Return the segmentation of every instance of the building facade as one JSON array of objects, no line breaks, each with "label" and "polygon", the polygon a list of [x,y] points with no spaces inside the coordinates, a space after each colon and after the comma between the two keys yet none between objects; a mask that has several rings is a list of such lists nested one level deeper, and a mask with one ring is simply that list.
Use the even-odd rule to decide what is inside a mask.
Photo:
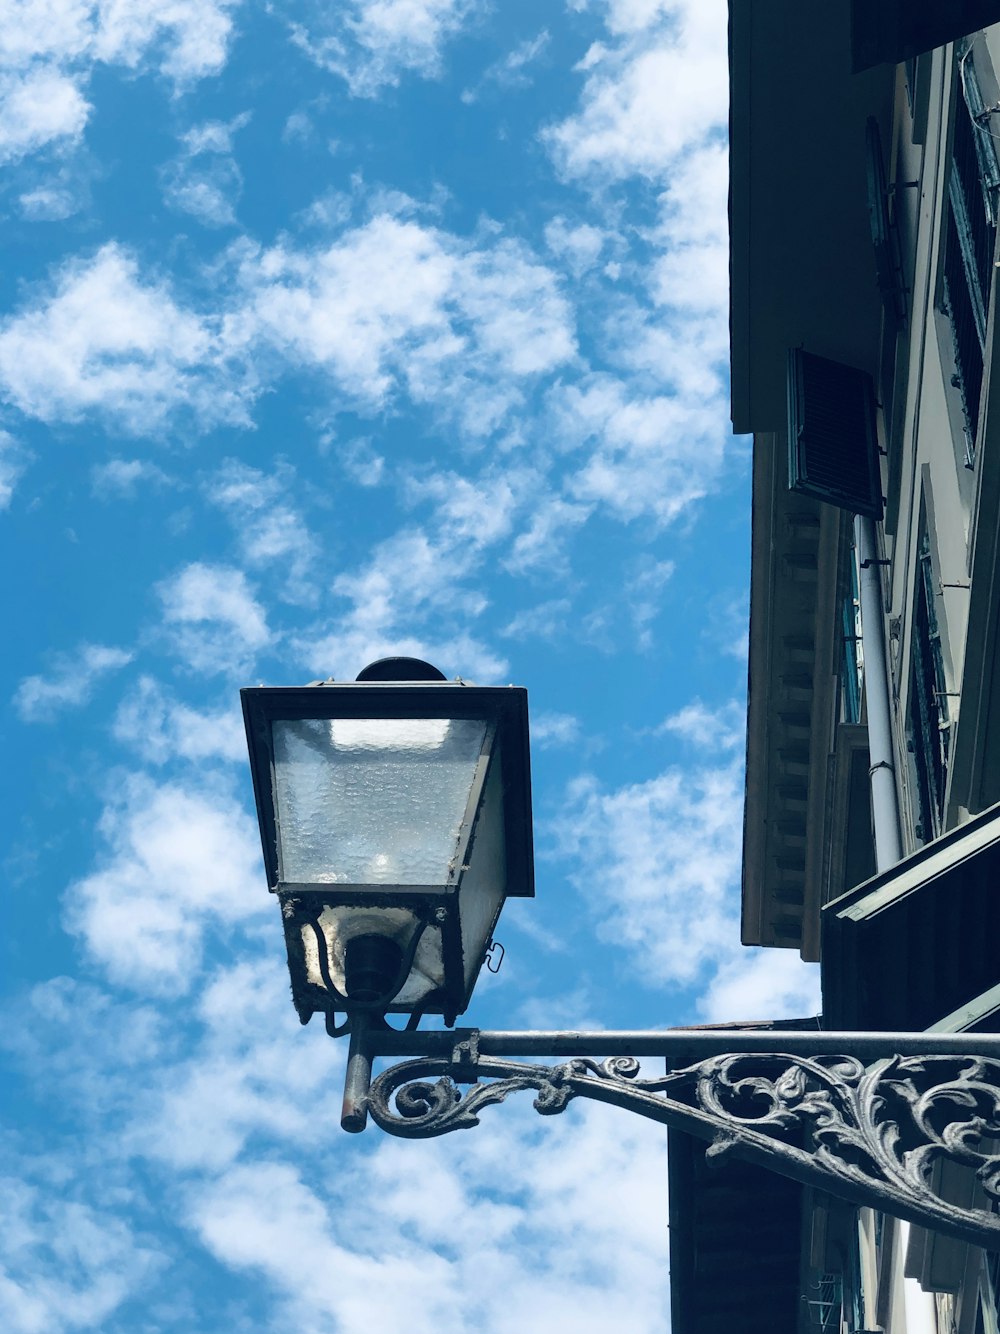
[{"label": "building facade", "polygon": [[[744,944],[793,949],[822,965],[824,1027],[999,1031],[1000,1019],[1000,371],[993,376],[1000,211],[1000,2],[980,0],[731,0],[731,328],[733,429],[753,435],[753,520],[742,928]],[[725,1208],[672,1199],[675,1334],[751,1327],[712,1310],[710,1272],[737,1254],[759,1285],[743,1284],[745,1311],[770,1303],[771,1333],[998,1334],[999,1259],[971,1247],[796,1187],[782,1197],[786,1226],[756,1232],[737,1205],[751,1187],[733,1180]],[[673,1137],[670,1172],[678,1185],[699,1171],[700,1149]],[[941,1188],[957,1202],[972,1202],[976,1183],[959,1172]]]}]

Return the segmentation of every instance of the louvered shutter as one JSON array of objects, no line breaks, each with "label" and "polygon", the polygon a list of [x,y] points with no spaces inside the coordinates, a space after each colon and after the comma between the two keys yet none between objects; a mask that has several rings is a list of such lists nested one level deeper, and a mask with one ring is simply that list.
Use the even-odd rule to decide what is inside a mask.
[{"label": "louvered shutter", "polygon": [[795,348],[789,353],[788,384],[789,488],[855,513],[882,518],[882,500],[878,464],[874,393],[871,377],[861,370]]},{"label": "louvered shutter", "polygon": [[897,327],[905,322],[906,309],[896,235],[889,217],[888,202],[888,190],[878,122],[874,117],[869,117],[866,124],[866,168],[868,207],[875,258],[877,282],[886,314]]},{"label": "louvered shutter", "polygon": [[855,73],[881,63],[895,64],[963,37],[1000,20],[1000,0],[851,0],[852,64]]}]

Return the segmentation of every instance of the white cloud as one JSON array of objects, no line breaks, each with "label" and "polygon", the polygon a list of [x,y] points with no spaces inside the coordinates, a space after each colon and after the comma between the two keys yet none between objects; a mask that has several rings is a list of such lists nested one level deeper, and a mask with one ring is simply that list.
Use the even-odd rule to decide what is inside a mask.
[{"label": "white cloud", "polygon": [[337,575],[332,591],[351,605],[330,627],[300,640],[296,647],[311,671],[319,675],[350,679],[370,661],[396,654],[430,660],[448,676],[459,675],[485,682],[494,681],[506,671],[506,662],[471,636],[464,627],[485,609],[486,600],[466,582],[480,559],[474,541],[456,542],[455,535],[441,534],[432,539],[421,528],[403,530],[375,548],[370,562],[356,571]]},{"label": "white cloud", "polygon": [[306,142],[311,138],[315,128],[309,115],[305,111],[293,113],[287,117],[282,135],[283,141],[288,143],[301,142]]},{"label": "white cloud", "polygon": [[639,396],[620,380],[610,375],[593,375],[577,383],[560,387],[552,396],[553,426],[567,449],[592,442],[591,451],[566,483],[571,496],[579,502],[600,504],[625,522],[647,514],[661,524],[669,523],[710,490],[719,475],[728,438],[714,402],[690,401],[674,395]]},{"label": "white cloud", "polygon": [[571,783],[562,815],[555,826],[560,851],[576,859],[579,868],[570,877],[585,897],[602,938],[623,950],[649,986],[698,988],[697,1010],[707,1023],[812,1016],[821,1010],[818,967],[803,963],[795,951],[746,949],[739,944],[739,876],[742,846],[744,710],[735,700],[712,711],[696,699],[672,715],[657,729],[678,735],[699,753],[699,767],[669,769],[651,780],[604,791],[594,778],[586,775]]},{"label": "white cloud", "polygon": [[50,145],[61,149],[81,138],[91,110],[84,91],[98,63],[135,69],[152,65],[179,85],[219,71],[225,61],[232,24],[230,13],[240,0],[28,0],[6,0],[0,7],[0,161],[14,161]]},{"label": "white cloud", "polygon": [[0,72],[0,163],[14,162],[52,141],[79,139],[86,124],[90,108],[76,81],[51,67],[41,66],[18,72]]},{"label": "white cloud", "polygon": [[182,84],[219,72],[225,63],[233,25],[231,15],[240,0],[115,0],[96,6],[98,20],[92,48],[98,60],[136,68],[150,61],[156,63],[163,74]]},{"label": "white cloud", "polygon": [[[321,1031],[300,1029],[290,1004],[280,945],[268,960],[244,957],[202,977],[187,1017],[195,1021],[176,1044],[165,1021],[157,1038],[132,1031],[140,1008],[152,1020],[163,1004],[113,1006],[63,982],[35,990],[30,1041],[37,1043],[38,1076],[50,1089],[54,1070],[61,1094],[78,1114],[81,1082],[100,1099],[90,1107],[97,1130],[90,1141],[103,1175],[126,1155],[145,1159],[144,1180],[154,1182],[164,1222],[188,1229],[226,1273],[254,1283],[255,1325],[282,1334],[357,1334],[406,1322],[416,1331],[462,1334],[472,1325],[507,1334],[548,1324],[594,1334],[613,1326],[624,1308],[636,1334],[662,1329],[667,1297],[667,1241],[663,1127],[581,1100],[559,1118],[538,1117],[526,1096],[486,1111],[476,1132],[429,1144],[384,1138],[374,1127],[362,1138],[327,1137],[322,1129],[336,1124],[346,1043],[330,1043]],[[67,1069],[58,1037],[79,1013],[83,1027],[66,1046]],[[141,924],[148,907],[140,892],[136,909]],[[60,1163],[55,1146],[47,1146],[47,1162]],[[278,913],[272,909],[269,931],[279,932]]]},{"label": "white cloud", "polygon": [[429,403],[458,415],[469,433],[489,433],[518,399],[518,381],[550,372],[576,355],[571,309],[553,274],[519,243],[504,239],[477,246],[413,221],[382,213],[325,249],[309,251],[278,247],[246,259],[241,274],[249,303],[245,316],[247,336],[270,341],[290,362],[326,369],[349,397],[380,407],[402,388],[418,403]]},{"label": "white cloud", "polygon": [[194,125],[184,132],[181,137],[184,146],[189,155],[210,154],[224,155],[232,153],[235,134],[250,123],[251,117],[250,112],[244,112],[227,121],[209,121]]},{"label": "white cloud", "polygon": [[[474,243],[412,220],[381,214],[323,247],[299,249],[285,243],[264,252],[242,242],[225,256],[216,309],[205,311],[188,304],[162,279],[141,274],[136,255],[112,242],[92,256],[66,262],[48,286],[29,292],[20,309],[0,322],[0,390],[19,410],[49,423],[96,414],[135,434],[151,434],[186,419],[202,430],[224,423],[247,426],[259,374],[275,378],[287,370],[321,370],[335,388],[334,408],[383,412],[404,394],[473,438],[490,435],[520,406],[536,381],[576,358],[573,312],[555,274],[520,243],[493,235]],[[235,273],[235,290],[223,288],[230,261]]]},{"label": "white cloud", "polygon": [[662,1329],[667,1298],[666,1211],[662,1129],[608,1109],[581,1103],[562,1118],[540,1120],[528,1106],[490,1109],[475,1134],[427,1144],[384,1141],[364,1156],[338,1154],[338,1171],[304,1174],[299,1166],[279,1161],[241,1163],[191,1191],[191,1220],[208,1249],[228,1267],[265,1276],[278,1291],[267,1325],[279,1334],[298,1329],[314,1334],[333,1328],[345,1334],[408,1323],[417,1331],[463,1334],[473,1325],[501,1334],[551,1326],[592,1334],[614,1327],[627,1308],[631,1330]]},{"label": "white cloud", "polygon": [[822,1012],[819,965],[804,963],[796,951],[785,949],[750,949],[738,947],[734,939],[731,943],[731,957],[720,965],[705,994],[699,999],[698,1007],[706,1022],[719,1023],[778,1018],[809,1018]]},{"label": "white cloud", "polygon": [[48,164],[37,173],[28,173],[29,180],[34,174],[35,184],[29,184],[23,189],[18,198],[22,216],[30,221],[56,222],[65,220],[81,209],[89,197],[90,184],[87,171],[78,163],[63,163],[53,170]]},{"label": "white cloud", "polygon": [[481,9],[480,0],[345,0],[336,7],[313,4],[314,15],[304,23],[299,20],[301,5],[293,9],[297,19],[291,26],[293,42],[321,68],[345,80],[354,96],[374,97],[385,87],[397,86],[405,74],[412,73],[430,79],[441,75],[443,49]]},{"label": "white cloud", "polygon": [[663,216],[658,236],[664,252],[652,267],[651,286],[654,299],[660,305],[695,316],[708,314],[724,325],[728,299],[728,236],[727,221],[728,153],[724,142],[713,142],[697,148],[682,157],[672,171],[670,183],[660,200]]},{"label": "white cloud", "polygon": [[242,174],[236,160],[231,156],[233,135],[250,121],[246,113],[228,122],[212,121],[189,129],[182,137],[183,148],[181,153],[161,169],[161,180],[166,202],[172,209],[190,214],[205,226],[218,227],[234,225],[236,221],[235,206],[242,191]]},{"label": "white cloud", "polygon": [[512,469],[473,480],[453,472],[440,472],[421,480],[411,479],[408,490],[411,498],[435,501],[434,530],[449,546],[475,551],[503,539],[510,532],[516,511],[524,504],[526,491],[540,486],[541,480],[537,475]]},{"label": "white cloud", "polygon": [[[643,398],[643,386],[651,383],[689,403],[701,405],[717,422],[725,418],[727,410],[725,382],[728,332],[724,313],[714,308],[696,316],[692,311],[653,310],[629,297],[623,297],[615,306],[611,306],[604,323],[605,352],[611,364],[636,373],[636,397]],[[670,247],[664,230],[657,234],[664,247]],[[648,272],[651,279],[655,278],[656,262]]]},{"label": "white cloud", "polygon": [[[399,1142],[372,1129],[361,1139],[326,1135],[322,1128],[336,1125],[346,1043],[331,1043],[320,1030],[300,1029],[291,1009],[280,945],[268,960],[246,957],[200,977],[181,1042],[162,1013],[163,1002],[116,1006],[62,980],[34,992],[30,1032],[18,1040],[33,1047],[39,1084],[80,1118],[81,1100],[89,1113],[89,1144],[105,1190],[122,1213],[135,1203],[136,1176],[115,1177],[124,1157],[145,1159],[141,1180],[152,1188],[162,1223],[186,1229],[228,1276],[253,1283],[254,1325],[282,1334],[354,1334],[407,1322],[416,1331],[464,1334],[471,1324],[503,1334],[534,1328],[537,1322],[594,1334],[613,1326],[624,1308],[636,1334],[662,1329],[667,1299],[667,1241],[663,1127],[581,1100],[556,1119],[538,1117],[526,1096],[486,1112],[476,1132],[433,1143]],[[75,1180],[87,1170],[72,1145],[72,1162],[57,1141],[46,1143],[45,1164],[57,1181]],[[25,1273],[49,1278],[37,1252],[53,1242],[45,1237],[25,1259]],[[200,1319],[231,1327],[234,1309],[227,1303],[224,1316],[202,1305]],[[110,1244],[128,1232],[111,1212],[101,1218]],[[162,1313],[164,1289],[152,1286],[148,1314]],[[120,1279],[128,1283],[133,1268],[122,1250]],[[70,1233],[57,1241],[67,1255],[79,1241]],[[277,912],[272,910],[268,933],[280,931]],[[142,1035],[139,1017],[158,1026]]]},{"label": "white cloud", "polygon": [[348,441],[339,446],[337,451],[343,467],[349,478],[358,485],[368,488],[378,486],[385,480],[386,466],[385,457],[377,452],[370,439],[361,438]]},{"label": "white cloud", "polygon": [[159,765],[179,758],[200,763],[217,760],[246,763],[247,748],[242,719],[237,708],[212,712],[197,710],[176,700],[151,677],[142,676],[133,691],[123,699],[116,714],[113,729],[116,739],[136,750],[147,763]]},{"label": "white cloud", "polygon": [[0,28],[0,64],[10,67],[25,66],[36,60],[64,64],[99,61],[136,67],[148,60],[172,77],[185,80],[217,71],[223,64],[232,24],[229,14],[239,0],[28,0],[5,0]]},{"label": "white cloud", "polygon": [[312,582],[311,571],[318,553],[318,544],[289,497],[295,482],[294,474],[286,467],[271,475],[230,458],[207,480],[205,488],[208,499],[226,514],[237,535],[242,557],[250,565],[257,568],[276,566],[287,575],[285,595],[291,601],[309,603],[315,601],[316,590]]},{"label": "white cloud", "polygon": [[333,676],[339,680],[352,680],[364,666],[383,657],[396,656],[413,657],[430,662],[450,678],[461,677],[479,684],[497,683],[507,674],[508,661],[470,633],[457,633],[447,637],[431,632],[410,632],[402,628],[386,627],[366,627],[361,617],[348,614],[341,623],[328,632],[303,637],[294,645],[307,670],[318,676]]},{"label": "white cloud", "polygon": [[539,495],[527,526],[515,538],[503,562],[505,568],[514,573],[523,573],[544,566],[553,571],[561,571],[565,560],[563,549],[567,535],[585,523],[594,507],[543,490]]},{"label": "white cloud", "polygon": [[749,623],[749,589],[745,587],[734,592],[731,587],[713,596],[706,604],[699,637],[703,642],[703,647],[713,654],[735,659],[745,671],[748,657]]},{"label": "white cloud", "polygon": [[578,277],[596,265],[606,241],[605,233],[601,229],[589,224],[568,222],[563,216],[557,216],[546,225],[544,233],[546,244],[553,254],[564,261],[574,276]]},{"label": "white cloud", "polygon": [[13,702],[20,717],[26,722],[51,722],[59,711],[80,706],[87,702],[99,680],[108,673],[119,670],[132,660],[133,653],[115,647],[82,643],[70,654],[55,655],[49,670],[43,675],[32,675],[22,680],[15,693]]},{"label": "white cloud", "polygon": [[533,607],[523,609],[515,614],[503,629],[501,633],[505,636],[516,638],[526,638],[531,637],[557,639],[566,633],[567,621],[572,605],[568,598],[548,599]]},{"label": "white cloud", "polygon": [[71,261],[61,269],[53,286],[0,323],[0,387],[21,411],[45,421],[75,420],[87,412],[97,412],[138,433],[152,433],[179,409],[190,409],[201,422],[246,422],[246,409],[240,391],[228,382],[220,324],[179,306],[164,283],[140,281],[136,259],[113,242],[102,247],[90,261]]},{"label": "white cloud", "polygon": [[680,7],[676,0],[607,0],[607,8],[606,21],[609,31],[615,34],[635,33],[651,26]]},{"label": "white cloud", "polygon": [[[162,1063],[169,1057],[174,1023],[158,999],[141,1001],[135,995],[119,994],[115,997],[96,986],[62,975],[39,983],[10,1002],[30,1017],[30,1023],[6,1024],[0,1046],[5,1054],[15,1054],[23,1070],[36,1076],[46,1093],[57,1088],[62,1109],[71,1095],[79,1112],[94,1113],[102,1119],[115,1114],[120,1124],[135,1107],[136,1073],[152,1063]],[[110,1172],[99,1184],[103,1195],[114,1192],[119,1183]],[[47,1158],[54,1176],[63,1169],[58,1152]],[[78,1165],[75,1161],[68,1175],[75,1175]],[[72,1033],[71,1041],[61,1040]]]},{"label": "white cloud", "polygon": [[634,570],[627,580],[624,589],[626,603],[636,634],[637,648],[648,649],[653,643],[652,624],[661,611],[662,591],[674,574],[675,562],[667,560],[656,560],[648,555],[638,561]]},{"label": "white cloud", "polygon": [[545,748],[555,746],[571,746],[579,740],[581,731],[579,719],[572,715],[556,712],[543,712],[533,714],[531,722],[531,738],[533,743]]},{"label": "white cloud", "polygon": [[0,64],[8,67],[25,66],[36,60],[70,61],[85,54],[92,40],[97,5],[92,0],[5,0],[0,26]]},{"label": "white cloud", "polygon": [[199,971],[204,933],[213,925],[228,936],[271,906],[260,866],[259,836],[254,822],[225,789],[191,784],[157,786],[142,776],[132,776],[120,782],[117,796],[104,810],[98,827],[104,847],[96,870],[68,887],[63,903],[67,924],[116,983],[159,994],[179,994],[190,989]]},{"label": "white cloud", "polygon": [[263,609],[254,597],[244,573],[236,568],[195,562],[188,565],[157,587],[163,609],[164,634],[170,648],[194,672],[246,675],[251,669],[255,656],[271,639]]},{"label": "white cloud", "polygon": [[709,709],[700,699],[696,699],[665,720],[659,730],[669,732],[701,750],[738,750],[745,744],[745,708],[736,701],[730,701],[716,709]]},{"label": "white cloud", "polygon": [[549,31],[543,29],[535,37],[526,39],[491,65],[484,71],[475,87],[464,90],[460,99],[467,104],[475,102],[485,86],[491,84],[505,90],[524,88],[531,84],[531,76],[526,72],[528,66],[538,59],[548,46],[550,39]]},{"label": "white cloud", "polygon": [[235,206],[242,189],[242,174],[235,160],[229,157],[215,157],[207,159],[180,157],[167,164],[162,174],[164,197],[168,205],[176,211],[189,214],[205,226],[216,227],[234,226],[236,222]]},{"label": "white cloud", "polygon": [[340,1083],[345,1059],[343,1045],[303,1033],[288,998],[288,976],[280,945],[280,913],[272,903],[269,923],[274,946],[267,959],[245,959],[213,973],[198,1001],[196,1017],[203,1034],[180,1061],[156,1080],[142,1104],[129,1146],[177,1171],[219,1171],[237,1160],[250,1140],[264,1135],[282,1141],[304,1143],[314,1131],[318,1116],[331,1125],[338,1124]]},{"label": "white cloud", "polygon": [[619,181],[634,174],[663,182],[677,157],[708,134],[723,128],[729,111],[726,73],[726,9],[723,0],[671,0],[669,4],[632,3],[613,6],[608,23],[618,41],[612,48],[596,43],[579,67],[586,76],[579,111],[543,134],[559,170],[567,176]]},{"label": "white cloud", "polygon": [[715,768],[669,769],[652,779],[608,792],[587,775],[571,783],[564,811],[556,827],[561,852],[575,859],[581,868],[571,875],[596,920],[600,937],[624,950],[648,984],[670,988],[698,983],[738,936],[737,891],[741,850],[743,793],[740,763]]},{"label": "white cloud", "polygon": [[117,1214],[71,1198],[53,1181],[36,1182],[5,1176],[0,1178],[0,1231],[4,1245],[4,1264],[0,1272],[0,1326],[9,1334],[60,1334],[64,1331],[103,1327],[126,1298],[139,1294],[167,1258],[139,1240]]},{"label": "white cloud", "polygon": [[[485,682],[497,680],[507,671],[507,662],[470,635],[467,626],[487,608],[487,599],[472,583],[490,549],[504,543],[512,552],[502,563],[526,565],[554,540],[551,528],[539,529],[551,506],[544,478],[532,469],[512,467],[503,472],[490,468],[474,481],[448,471],[410,479],[406,491],[411,503],[430,501],[434,512],[425,526],[405,528],[378,546],[362,568],[337,575],[332,591],[351,605],[332,627],[298,643],[311,670],[324,675],[352,675],[367,662],[394,652],[430,659],[446,673]],[[510,624],[503,633],[510,636],[540,631],[541,624],[523,617]],[[531,516],[527,530],[510,543],[510,535],[526,511]],[[551,607],[545,611],[545,630],[552,629]],[[537,542],[532,552],[526,546],[533,536]]]},{"label": "white cloud", "polygon": [[149,460],[113,458],[102,464],[96,465],[91,469],[91,483],[94,494],[102,499],[119,498],[134,498],[141,484],[157,489],[173,485],[171,478],[160,468]]},{"label": "white cloud", "polygon": [[19,441],[6,431],[0,429],[0,511],[9,507],[17,483],[27,468],[31,458],[30,454]]},{"label": "white cloud", "polygon": [[238,1165],[196,1194],[191,1219],[207,1249],[231,1269],[257,1271],[281,1289],[284,1314],[274,1314],[268,1322],[270,1328],[318,1331],[324,1327],[353,1332],[366,1328],[392,1328],[403,1313],[419,1312],[429,1320],[447,1304],[444,1283],[448,1267],[444,1260],[411,1244],[380,1257],[353,1250],[338,1237],[340,1230],[321,1198],[291,1164],[264,1162]]},{"label": "white cloud", "polygon": [[334,592],[353,601],[357,613],[372,629],[394,623],[402,612],[412,613],[430,605],[437,609],[451,610],[469,599],[466,609],[474,614],[484,606],[481,594],[470,594],[461,585],[462,572],[450,567],[444,552],[424,531],[415,529],[401,532],[378,547],[370,563],[355,574],[339,574],[334,583]]}]

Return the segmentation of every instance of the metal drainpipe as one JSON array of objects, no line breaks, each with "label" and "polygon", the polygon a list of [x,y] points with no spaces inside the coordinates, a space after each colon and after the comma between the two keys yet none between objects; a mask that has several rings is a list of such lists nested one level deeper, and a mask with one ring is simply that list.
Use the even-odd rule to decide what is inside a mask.
[{"label": "metal drainpipe", "polygon": [[859,585],[865,697],[869,745],[871,795],[877,872],[883,872],[902,858],[902,848],[892,731],[888,668],[885,641],[883,600],[875,522],[871,517],[856,515],[854,522],[855,542],[859,565]]}]

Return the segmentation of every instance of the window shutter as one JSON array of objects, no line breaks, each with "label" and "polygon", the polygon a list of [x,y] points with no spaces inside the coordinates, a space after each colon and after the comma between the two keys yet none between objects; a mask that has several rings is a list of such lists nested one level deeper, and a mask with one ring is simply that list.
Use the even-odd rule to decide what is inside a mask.
[{"label": "window shutter", "polygon": [[874,391],[871,377],[861,370],[794,348],[789,352],[788,385],[789,488],[855,513],[882,518],[882,499],[878,462]]},{"label": "window shutter", "polygon": [[852,62],[855,73],[881,63],[895,64],[975,32],[1000,20],[1000,3],[995,0],[857,0],[851,0]]},{"label": "window shutter", "polygon": [[896,234],[890,220],[888,205],[888,190],[878,122],[874,117],[869,117],[866,124],[866,173],[869,216],[875,257],[877,282],[886,314],[896,327],[905,323],[906,309]]}]

